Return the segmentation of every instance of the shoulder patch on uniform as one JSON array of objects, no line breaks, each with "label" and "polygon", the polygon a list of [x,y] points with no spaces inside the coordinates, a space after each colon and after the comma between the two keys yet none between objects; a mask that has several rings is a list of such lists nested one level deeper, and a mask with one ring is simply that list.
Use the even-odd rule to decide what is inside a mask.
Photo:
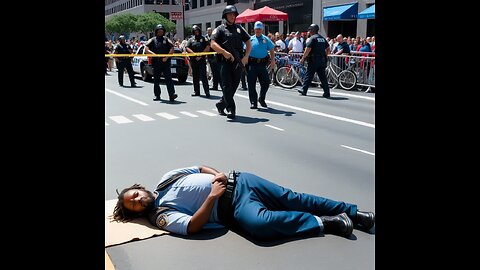
[{"label": "shoulder patch on uniform", "polygon": [[159,228],[164,229],[168,223],[168,218],[167,214],[163,213],[158,216],[156,220],[156,224]]},{"label": "shoulder patch on uniform", "polygon": [[241,29],[239,28],[237,28],[237,33],[241,34],[239,33],[241,33]]},{"label": "shoulder patch on uniform", "polygon": [[217,28],[215,28],[212,33],[212,35],[215,35],[217,32]]},{"label": "shoulder patch on uniform", "polygon": [[309,43],[312,38],[310,37],[305,41],[308,43]]}]

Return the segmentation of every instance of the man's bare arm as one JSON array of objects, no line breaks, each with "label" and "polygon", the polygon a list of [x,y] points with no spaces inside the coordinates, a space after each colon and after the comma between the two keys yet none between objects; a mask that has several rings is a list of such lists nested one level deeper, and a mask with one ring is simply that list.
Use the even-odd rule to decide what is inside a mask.
[{"label": "man's bare arm", "polygon": [[212,182],[212,189],[210,193],[202,205],[195,213],[190,220],[187,229],[187,234],[193,234],[199,232],[203,227],[207,223],[214,205],[215,200],[221,196],[225,192],[226,188],[225,184],[219,181]]}]

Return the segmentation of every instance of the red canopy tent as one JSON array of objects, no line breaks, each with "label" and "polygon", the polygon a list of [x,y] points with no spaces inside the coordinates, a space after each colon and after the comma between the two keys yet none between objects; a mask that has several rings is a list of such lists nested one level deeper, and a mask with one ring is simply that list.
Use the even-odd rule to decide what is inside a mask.
[{"label": "red canopy tent", "polygon": [[288,14],[271,8],[267,6],[265,6],[261,8],[256,10],[246,9],[245,11],[238,15],[235,22],[238,23],[246,23],[260,21],[264,22],[271,21],[284,21],[288,20]]}]

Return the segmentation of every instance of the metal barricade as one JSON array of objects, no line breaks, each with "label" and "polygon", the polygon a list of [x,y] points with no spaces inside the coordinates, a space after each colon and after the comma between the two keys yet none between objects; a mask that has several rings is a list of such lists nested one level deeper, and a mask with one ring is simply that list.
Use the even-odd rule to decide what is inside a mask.
[{"label": "metal barricade", "polygon": [[360,86],[364,86],[368,87],[366,91],[370,92],[372,87],[375,88],[375,53],[361,52],[352,51],[351,54],[347,54],[337,55],[331,54],[328,56],[330,61],[332,61],[333,66],[335,70],[333,71],[337,74],[344,70],[349,70],[353,72],[356,76],[356,85]]}]

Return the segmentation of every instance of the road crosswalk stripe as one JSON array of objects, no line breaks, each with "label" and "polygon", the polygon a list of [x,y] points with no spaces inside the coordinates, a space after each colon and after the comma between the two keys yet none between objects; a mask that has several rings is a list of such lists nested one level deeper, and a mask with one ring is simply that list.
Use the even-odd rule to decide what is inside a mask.
[{"label": "road crosswalk stripe", "polygon": [[134,114],[133,116],[142,121],[154,121],[155,119],[143,114]]},{"label": "road crosswalk stripe", "polygon": [[160,116],[169,120],[180,118],[176,116],[168,113],[156,113],[156,115]]},{"label": "road crosswalk stripe", "polygon": [[180,113],[190,117],[198,117],[198,115],[193,114],[189,112],[183,111],[180,112]]},{"label": "road crosswalk stripe", "polygon": [[204,110],[199,110],[196,112],[198,112],[205,115],[210,116],[214,116],[218,115]]},{"label": "road crosswalk stripe", "polygon": [[120,116],[110,116],[109,118],[116,122],[116,123],[120,124],[129,123],[133,122],[133,121],[129,119],[124,116],[118,115]]}]

